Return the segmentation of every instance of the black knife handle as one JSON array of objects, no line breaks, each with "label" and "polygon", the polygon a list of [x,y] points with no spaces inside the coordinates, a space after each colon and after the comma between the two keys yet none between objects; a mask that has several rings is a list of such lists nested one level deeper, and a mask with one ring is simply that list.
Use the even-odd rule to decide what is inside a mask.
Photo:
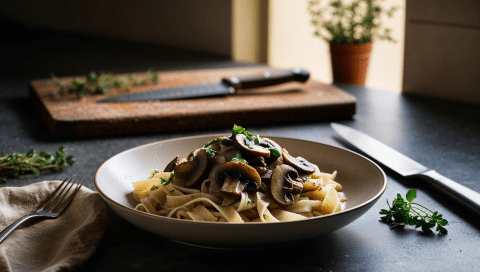
[{"label": "black knife handle", "polygon": [[233,77],[222,79],[226,82],[231,86],[235,88],[235,90],[256,88],[263,87],[285,83],[293,81],[301,82],[303,83],[307,81],[310,75],[308,71],[300,68],[293,68],[293,69],[277,71],[271,71],[260,74],[250,76],[242,77]]}]

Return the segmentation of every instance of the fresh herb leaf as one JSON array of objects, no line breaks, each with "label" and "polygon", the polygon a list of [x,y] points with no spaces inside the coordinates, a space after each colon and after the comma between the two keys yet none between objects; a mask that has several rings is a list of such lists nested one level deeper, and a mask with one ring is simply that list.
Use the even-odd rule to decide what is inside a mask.
[{"label": "fresh herb leaf", "polygon": [[232,135],[243,134],[244,134],[245,130],[246,129],[240,126],[237,126],[235,123],[232,130]]},{"label": "fresh herb leaf", "polygon": [[412,189],[413,190],[409,190],[406,195],[406,197],[407,201],[411,202],[412,201],[416,198],[416,190]]},{"label": "fresh herb leaf", "polygon": [[161,179],[161,183],[162,185],[166,185],[170,184],[173,180],[173,178],[176,176],[174,175],[176,174],[172,173],[169,178],[170,179],[166,180],[163,178],[159,178]]},{"label": "fresh herb leaf", "polygon": [[159,73],[157,72],[153,72],[150,70],[147,71],[148,76],[152,82],[156,82],[155,83],[159,82]]},{"label": "fresh herb leaf", "polygon": [[101,94],[107,93],[108,89],[107,85],[103,84],[98,84],[94,89],[94,93]]},{"label": "fresh herb leaf", "polygon": [[98,79],[98,77],[95,72],[92,72],[86,76],[88,84],[89,83],[96,82]]},{"label": "fresh herb leaf", "polygon": [[397,198],[393,200],[391,207],[387,199],[387,203],[390,209],[382,209],[379,214],[385,215],[380,219],[383,221],[390,224],[391,228],[399,226],[411,225],[417,228],[421,228],[424,233],[429,234],[433,234],[432,228],[436,226],[435,230],[439,232],[439,234],[446,234],[449,232],[444,228],[448,223],[448,221],[444,219],[442,215],[435,211],[434,212],[423,206],[417,203],[412,202],[416,197],[416,189],[412,189],[407,192],[405,201],[400,194],[397,194]]},{"label": "fresh herb leaf", "polygon": [[203,145],[202,144],[202,148],[204,148],[214,144],[220,141],[219,140],[217,137],[216,139],[214,139]]},{"label": "fresh herb leaf", "polygon": [[77,88],[81,88],[80,89],[84,87],[86,84],[86,83],[79,80],[79,79],[75,79],[72,81],[72,85]]},{"label": "fresh herb leaf", "polygon": [[260,142],[258,140],[256,137],[249,135],[247,135],[244,141],[245,141],[245,143],[250,149],[254,149],[254,146],[259,144],[255,144]]},{"label": "fresh herb leaf", "polygon": [[278,157],[282,156],[281,155],[280,151],[278,149],[274,148],[270,149],[271,156],[272,155]]},{"label": "fresh herb leaf", "polygon": [[158,170],[154,170],[153,175],[152,173],[152,177],[156,174],[160,172]]},{"label": "fresh herb leaf", "polygon": [[122,86],[126,84],[121,80],[121,78],[117,76],[114,81],[113,84],[115,87],[120,87]]},{"label": "fresh herb leaf", "polygon": [[41,151],[36,155],[34,149],[30,149],[27,153],[23,154],[19,153],[13,153],[5,154],[4,157],[0,158],[0,172],[4,177],[0,179],[0,183],[6,182],[8,176],[18,176],[28,172],[31,172],[38,175],[40,171],[48,169],[57,170],[67,167],[74,163],[74,160],[72,155],[65,157],[64,147],[62,145],[55,153],[54,155],[44,151]]},{"label": "fresh herb leaf", "polygon": [[173,189],[168,192],[172,193],[176,190],[174,189]]},{"label": "fresh herb leaf", "polygon": [[158,187],[160,186],[153,185],[151,189],[150,190],[152,191],[160,188]]},{"label": "fresh herb leaf", "polygon": [[238,153],[234,156],[236,157],[233,157],[231,161],[234,161],[246,164],[247,164],[249,163],[245,160],[243,158],[241,154],[241,152],[236,152]]},{"label": "fresh herb leaf", "polygon": [[255,202],[250,200],[248,202],[247,200],[247,205],[251,205],[256,203]]}]

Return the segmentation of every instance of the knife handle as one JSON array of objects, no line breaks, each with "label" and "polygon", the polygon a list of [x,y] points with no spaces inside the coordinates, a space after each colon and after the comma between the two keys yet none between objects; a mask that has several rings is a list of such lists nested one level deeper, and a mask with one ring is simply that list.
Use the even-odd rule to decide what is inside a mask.
[{"label": "knife handle", "polygon": [[308,71],[300,68],[296,68],[287,70],[266,72],[259,74],[251,76],[241,77],[233,77],[222,79],[225,81],[236,90],[256,88],[263,87],[280,84],[293,81],[303,82],[302,83],[307,81],[310,75]]},{"label": "knife handle", "polygon": [[431,170],[426,172],[419,174],[420,177],[425,179],[430,182],[433,186],[455,199],[459,202],[480,213],[480,194],[460,184],[441,175],[433,170]]}]

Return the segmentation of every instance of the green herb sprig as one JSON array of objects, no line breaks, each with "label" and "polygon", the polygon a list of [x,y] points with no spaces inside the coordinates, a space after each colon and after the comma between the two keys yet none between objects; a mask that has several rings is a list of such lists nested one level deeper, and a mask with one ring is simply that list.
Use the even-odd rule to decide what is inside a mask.
[{"label": "green herb sprig", "polygon": [[435,212],[417,203],[412,202],[416,197],[416,189],[410,189],[406,195],[406,201],[402,198],[400,194],[397,194],[397,198],[392,201],[392,206],[387,202],[389,209],[381,209],[380,214],[384,215],[381,219],[385,222],[390,224],[391,228],[408,225],[416,226],[414,228],[421,228],[424,233],[429,234],[434,232],[430,229],[436,226],[435,230],[439,232],[439,234],[446,234],[449,232],[443,227],[449,224],[447,220],[442,218],[442,215],[435,211]]},{"label": "green herb sprig", "polygon": [[8,175],[16,177],[24,174],[28,172],[32,172],[35,174],[39,175],[40,171],[48,169],[58,170],[69,166],[74,163],[73,156],[71,155],[65,157],[64,147],[62,146],[53,154],[43,151],[41,151],[36,155],[34,149],[30,149],[26,154],[18,153],[13,153],[5,154],[4,157],[0,158],[0,174],[5,177],[0,178],[0,183],[6,183]]}]

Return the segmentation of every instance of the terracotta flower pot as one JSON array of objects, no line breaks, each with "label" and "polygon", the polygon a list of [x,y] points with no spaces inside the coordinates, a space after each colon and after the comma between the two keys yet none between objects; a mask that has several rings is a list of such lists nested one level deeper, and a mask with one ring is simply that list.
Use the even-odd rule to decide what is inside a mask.
[{"label": "terracotta flower pot", "polygon": [[366,75],[372,43],[358,44],[339,44],[330,42],[330,48],[333,76],[333,81],[336,83],[348,83],[360,85],[364,85],[365,81]]}]

